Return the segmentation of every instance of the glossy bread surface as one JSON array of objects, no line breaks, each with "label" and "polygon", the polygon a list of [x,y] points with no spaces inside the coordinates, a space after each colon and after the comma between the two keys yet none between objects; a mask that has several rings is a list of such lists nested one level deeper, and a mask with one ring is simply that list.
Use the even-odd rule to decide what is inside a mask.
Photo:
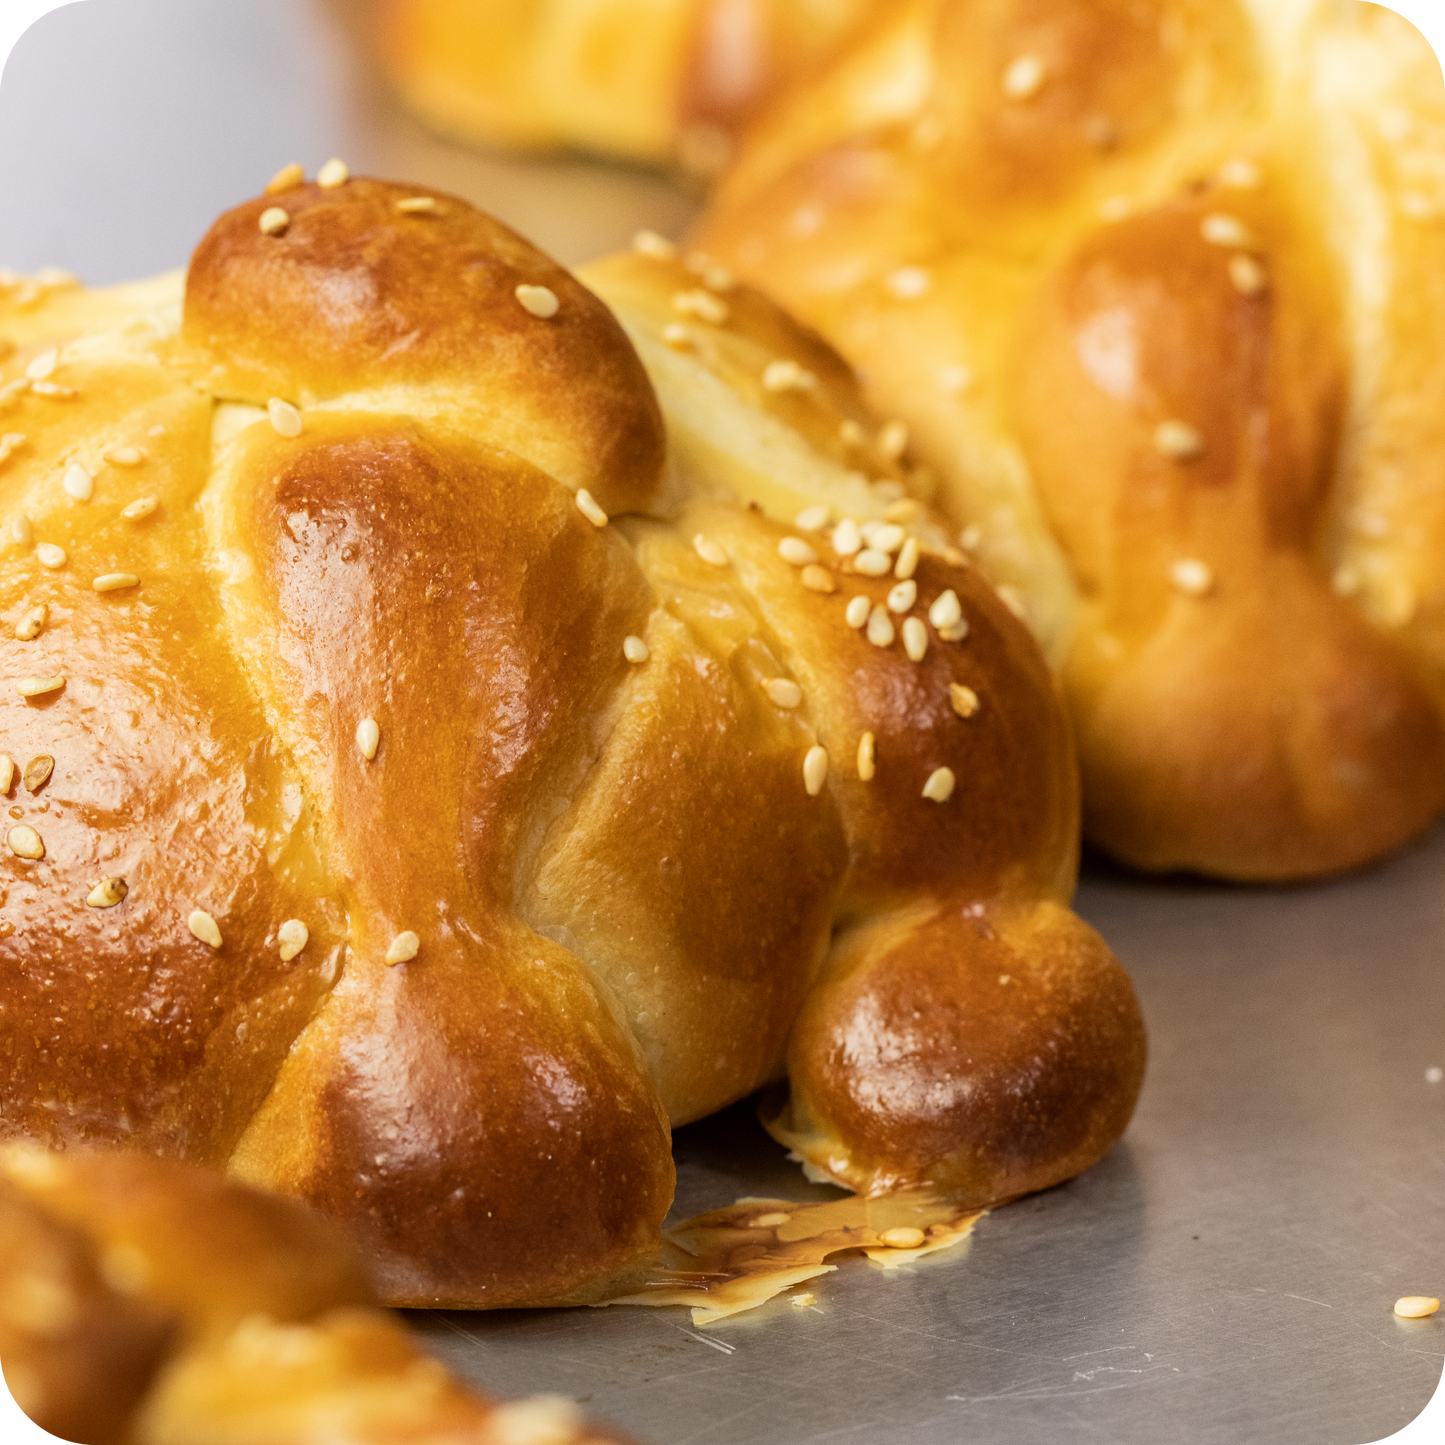
[{"label": "glossy bread surface", "polygon": [[1445,93],[1429,46],[1392,12],[1365,4],[1078,0],[913,0],[760,122],[718,193],[698,239],[822,331],[859,369],[874,407],[903,419],[987,574],[1016,591],[1065,684],[1080,741],[1086,831],[1130,864],[1261,880],[1306,877],[1363,864],[1418,834],[1445,804],[1440,615],[1445,547],[1436,479],[1442,463],[1438,175]]},{"label": "glossy bread surface", "polygon": [[[1126,977],[1066,907],[1074,876],[1078,801],[1068,729],[1036,644],[915,498],[836,356],[705,258],[631,254],[591,270],[585,287],[455,197],[354,179],[285,189],[225,215],[197,250],[186,285],[92,298],[57,288],[0,317],[17,344],[3,371],[11,433],[0,588],[10,786],[11,832],[4,854],[6,1132],[61,1148],[104,1141],[213,1164],[314,1205],[349,1228],[389,1302],[486,1306],[590,1297],[654,1244],[673,1189],[668,1126],[708,1114],[794,1067],[807,1070],[807,1156],[860,1190],[932,1180],[982,1203],[1057,1181],[1097,1158],[1125,1125],[1143,1072],[1143,1034]],[[890,1064],[829,1042],[860,1027],[854,1004],[821,1007],[836,967],[896,916],[962,969],[985,923],[1031,958],[1076,960],[1079,988],[1028,997],[1023,1034],[1000,1022],[1019,1010],[920,961],[917,1006],[954,996],[906,1066],[969,1081],[944,1108],[888,1081]],[[893,1089],[888,1120],[926,1111],[929,1128],[896,1151],[852,1118],[880,1086]],[[779,521],[811,506],[876,539],[871,576],[841,534]],[[1005,1146],[1020,1099],[1047,1123]],[[888,627],[868,636],[846,618],[856,598]],[[1055,1067],[1026,1062],[1044,1038],[1067,1041]],[[951,591],[958,625],[924,620]],[[877,762],[859,776],[864,733]]]}]

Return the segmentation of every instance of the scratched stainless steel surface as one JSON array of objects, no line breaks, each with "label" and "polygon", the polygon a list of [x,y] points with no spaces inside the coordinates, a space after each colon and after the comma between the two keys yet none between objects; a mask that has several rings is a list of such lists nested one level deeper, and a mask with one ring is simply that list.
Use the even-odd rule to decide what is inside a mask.
[{"label": "scratched stainless steel surface", "polygon": [[[1445,1087],[1426,1076],[1445,1061],[1445,831],[1375,871],[1322,887],[1253,892],[1180,882],[1147,883],[1091,863],[1079,902],[1134,974],[1151,1031],[1152,1063],[1140,1111],[1124,1143],[1084,1178],[991,1215],[962,1252],[892,1275],[853,1260],[816,1287],[814,1309],[780,1304],[703,1332],[679,1312],[632,1309],[417,1315],[412,1320],[450,1364],[495,1390],[559,1390],[656,1445],[801,1445],[805,1442],[1265,1442],[1353,1445],[1387,1436],[1420,1412],[1441,1376],[1445,1323],[1395,1321],[1389,1307],[1400,1293],[1445,1291]],[[0,83],[0,263],[23,268],[59,263],[98,283],[180,264],[213,215],[295,157],[312,166],[338,152],[357,168],[436,183],[489,206],[571,262],[623,243],[638,223],[677,233],[692,203],[659,178],[574,161],[528,166],[479,156],[429,136],[396,111],[354,56],[337,9],[273,0],[90,0],[47,16],[15,51]],[[819,1198],[741,1107],[678,1135],[681,1214],[753,1194]]]}]

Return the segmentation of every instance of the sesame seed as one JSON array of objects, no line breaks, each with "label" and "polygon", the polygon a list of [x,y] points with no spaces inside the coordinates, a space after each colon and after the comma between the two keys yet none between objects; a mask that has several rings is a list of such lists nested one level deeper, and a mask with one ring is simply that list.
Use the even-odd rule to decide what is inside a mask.
[{"label": "sesame seed", "polygon": [[624,656],[629,663],[638,664],[646,662],[650,655],[650,649],[646,643],[640,636],[630,635],[624,639],[623,646]]},{"label": "sesame seed", "polygon": [[[968,621],[961,617],[957,622],[937,629],[941,640],[947,642],[960,642],[966,639],[969,634],[970,628]],[[1016,612],[1015,615],[1022,615]],[[1014,610],[1011,606],[1010,611]]]},{"label": "sesame seed", "polygon": [[20,377],[0,386],[0,406],[8,407],[14,404],[19,396],[31,388],[33,384],[26,378]]},{"label": "sesame seed", "polygon": [[264,193],[268,195],[279,194],[296,188],[304,184],[305,174],[302,164],[293,162],[278,170],[264,188]]},{"label": "sesame seed", "polygon": [[375,758],[379,746],[380,736],[380,727],[374,718],[366,717],[358,723],[355,733],[355,741],[364,758],[369,762]]},{"label": "sesame seed", "polygon": [[1242,219],[1226,213],[1212,213],[1203,218],[1200,228],[1200,235],[1208,244],[1230,248],[1249,248],[1255,244],[1253,235]]},{"label": "sesame seed", "polygon": [[[1445,1080],[1445,1070],[1438,1066],[1431,1066],[1425,1070],[1424,1075],[1426,1082],[1432,1085],[1440,1083]],[[4,789],[0,789],[0,791],[7,791]]]},{"label": "sesame seed", "polygon": [[58,363],[58,350],[53,347],[35,356],[27,365],[25,375],[32,381],[39,381],[49,378],[55,370]]},{"label": "sesame seed", "polygon": [[669,322],[664,326],[662,334],[664,343],[674,350],[685,351],[693,349],[695,345],[694,339],[686,326],[677,322]]},{"label": "sesame seed", "polygon": [[762,375],[762,385],[765,391],[776,393],[791,390],[808,391],[817,385],[817,377],[790,358],[780,358],[772,361],[765,368]]},{"label": "sesame seed", "polygon": [[883,1232],[879,1237],[881,1243],[890,1248],[903,1249],[912,1249],[920,1247],[924,1243],[925,1235],[923,1231],[915,1227],[896,1227]]},{"label": "sesame seed", "polygon": [[261,232],[270,236],[280,236],[286,231],[290,223],[290,216],[282,207],[267,207],[260,215],[258,224]]},{"label": "sesame seed", "polygon": [[26,764],[22,777],[23,787],[33,795],[50,779],[54,769],[54,758],[48,755],[37,755]]},{"label": "sesame seed", "polygon": [[165,433],[165,426],[160,424],[155,424],[148,429],[147,435],[153,438],[160,437]]},{"label": "sesame seed", "polygon": [[775,678],[764,682],[764,690],[770,701],[777,706],[786,710],[796,709],[801,703],[803,698],[802,688],[793,680],[782,678]]},{"label": "sesame seed", "polygon": [[809,565],[804,568],[800,577],[803,586],[809,590],[823,594],[830,594],[836,590],[836,583],[832,574],[826,567],[819,565]]},{"label": "sesame seed", "polygon": [[30,383],[30,391],[35,395],[63,399],[73,398],[78,395],[77,389],[60,385],[52,381],[45,380]]},{"label": "sesame seed", "polygon": [[803,769],[805,788],[808,796],[817,796],[821,791],[827,778],[829,762],[829,755],[823,747],[815,745],[805,755]]},{"label": "sesame seed", "polygon": [[159,503],[157,498],[153,496],[148,496],[136,499],[123,508],[120,515],[127,520],[133,521],[140,520],[151,515],[156,509]]},{"label": "sesame seed", "polygon": [[892,569],[892,559],[884,552],[870,548],[858,553],[854,560],[854,566],[857,572],[867,576],[878,577],[885,575]]},{"label": "sesame seed", "polygon": [[12,540],[18,545],[25,547],[32,545],[34,539],[33,528],[27,516],[18,513],[11,521],[10,530]]},{"label": "sesame seed", "polygon": [[890,554],[898,549],[904,538],[903,529],[898,525],[871,518],[860,525],[860,533],[867,547]]},{"label": "sesame seed", "polygon": [[0,754],[0,794],[8,794],[14,782],[16,773],[16,766],[12,758],[6,754]]},{"label": "sesame seed", "polygon": [[792,537],[784,537],[778,544],[777,550],[780,557],[789,564],[798,567],[803,567],[818,561],[818,555],[812,547],[800,538]]},{"label": "sesame seed", "polygon": [[128,885],[122,877],[108,877],[100,880],[93,886],[86,898],[86,905],[95,909],[107,909],[117,906],[128,895]]},{"label": "sesame seed", "polygon": [[1204,438],[1196,428],[1181,420],[1165,420],[1156,427],[1153,438],[1156,451],[1173,460],[1188,460],[1198,457],[1204,450]]},{"label": "sesame seed", "polygon": [[531,315],[540,319],[549,319],[557,315],[560,305],[558,298],[554,292],[546,286],[519,284],[515,289],[515,296],[523,308]]},{"label": "sesame seed", "polygon": [[921,546],[915,537],[908,537],[901,548],[893,574],[900,579],[910,579],[914,574],[921,555]]},{"label": "sesame seed", "polygon": [[708,289],[717,292],[725,293],[735,289],[737,283],[733,272],[726,266],[701,252],[694,252],[689,254],[683,263],[687,270],[700,277]]},{"label": "sesame seed", "polygon": [[584,517],[594,526],[600,529],[608,526],[608,516],[596,502],[588,490],[584,488],[578,490],[575,496],[575,504]]},{"label": "sesame seed", "polygon": [[1246,296],[1255,296],[1264,291],[1268,284],[1267,274],[1262,265],[1251,256],[1242,253],[1233,256],[1230,260],[1228,268],[1230,279],[1238,292]]},{"label": "sesame seed", "polygon": [[690,316],[709,324],[722,325],[728,320],[730,313],[727,305],[706,289],[697,289],[689,291],[679,291],[672,296],[672,306],[682,314]]},{"label": "sesame seed", "polygon": [[929,643],[927,630],[920,618],[908,617],[903,622],[901,631],[904,648],[907,655],[913,662],[920,662],[926,654]]},{"label": "sesame seed", "polygon": [[134,467],[140,465],[146,458],[146,452],[141,448],[133,446],[122,446],[106,450],[103,454],[103,460],[112,465],[123,467]]},{"label": "sesame seed", "polygon": [[856,761],[857,771],[859,779],[866,782],[874,778],[876,770],[876,744],[875,735],[870,731],[865,731],[860,738],[857,750]]},{"label": "sesame seed", "polygon": [[438,202],[431,196],[413,196],[400,199],[395,202],[395,210],[401,213],[411,215],[426,215],[438,212]]},{"label": "sesame seed", "polygon": [[929,622],[937,629],[941,631],[956,624],[962,618],[962,609],[956,592],[952,589],[947,589],[936,598],[929,608]]},{"label": "sesame seed", "polygon": [[7,845],[14,856],[34,861],[43,859],[45,855],[44,844],[36,829],[24,824],[11,827],[7,834]]},{"label": "sesame seed", "polygon": [[277,936],[281,961],[289,962],[304,949],[309,939],[309,931],[306,924],[301,920],[292,918],[285,921],[279,927]]},{"label": "sesame seed", "polygon": [[77,501],[89,501],[93,495],[93,477],[80,463],[72,463],[66,470],[62,478],[62,486],[67,495]]},{"label": "sesame seed", "polygon": [[882,649],[891,645],[895,637],[894,626],[885,608],[875,605],[871,610],[867,622],[866,635],[870,643]]},{"label": "sesame seed", "polygon": [[849,447],[860,447],[866,442],[867,435],[862,425],[857,421],[851,418],[846,418],[839,423],[838,433],[839,439],[842,444]]},{"label": "sesame seed", "polygon": [[1178,590],[1192,597],[1204,597],[1214,589],[1216,575],[1208,564],[1198,559],[1186,558],[1177,560],[1171,564],[1169,575],[1172,583]]},{"label": "sesame seed", "polygon": [[917,598],[917,584],[911,580],[906,580],[896,584],[888,593],[887,604],[890,611],[897,613],[906,613],[913,607]]},{"label": "sesame seed", "polygon": [[835,553],[840,556],[855,556],[863,546],[863,541],[858,524],[852,518],[844,518],[835,527],[831,536],[831,545]]},{"label": "sesame seed", "polygon": [[926,268],[919,266],[907,266],[893,271],[886,278],[884,283],[886,288],[895,298],[903,300],[916,299],[925,295],[932,289],[932,275]]},{"label": "sesame seed", "polygon": [[134,588],[140,583],[137,574],[123,573],[109,573],[96,577],[91,585],[96,592],[107,592]]},{"label": "sesame seed", "polygon": [[395,935],[385,955],[385,961],[389,966],[413,960],[419,952],[419,938],[415,932],[408,930]]},{"label": "sesame seed", "polygon": [[198,909],[192,911],[187,917],[187,926],[192,935],[202,942],[213,948],[221,948],[222,937],[215,919],[207,912]]},{"label": "sesame seed", "polygon": [[788,1222],[791,1217],[791,1213],[783,1212],[770,1212],[758,1216],[749,1221],[747,1227],[754,1228],[775,1228]]},{"label": "sesame seed", "polygon": [[907,449],[909,440],[908,428],[903,422],[895,420],[886,423],[880,430],[877,437],[877,449],[887,460],[898,460]]},{"label": "sesame seed", "polygon": [[1262,184],[1262,174],[1259,166],[1254,162],[1245,158],[1232,158],[1223,165],[1218,173],[1218,181],[1225,186],[1238,189],[1256,189]]},{"label": "sesame seed", "polygon": [[952,770],[946,767],[939,767],[930,775],[922,791],[922,797],[938,803],[946,802],[953,794],[956,784],[955,776]]},{"label": "sesame seed", "polygon": [[673,260],[678,254],[678,247],[654,230],[645,229],[635,232],[632,243],[634,251],[658,260]]},{"label": "sesame seed", "polygon": [[327,190],[338,188],[347,182],[350,175],[349,168],[343,160],[333,157],[323,164],[318,171],[316,179],[319,187]]},{"label": "sesame seed", "polygon": [[15,625],[15,635],[18,640],[27,641],[34,640],[40,633],[48,620],[48,605],[38,604],[27,609]]},{"label": "sesame seed", "polygon": [[702,534],[697,534],[693,539],[693,547],[698,557],[710,566],[719,567],[728,567],[730,559],[722,547],[716,542]]},{"label": "sesame seed", "polygon": [[980,707],[979,697],[973,689],[959,683],[950,683],[948,691],[951,706],[955,714],[961,718],[968,719],[976,715]]},{"label": "sesame seed", "polygon": [[848,625],[855,629],[861,629],[867,624],[873,605],[870,598],[859,594],[851,599],[845,611],[845,619]]},{"label": "sesame seed", "polygon": [[1002,90],[1007,99],[1018,101],[1029,100],[1038,94],[1044,84],[1046,73],[1044,64],[1040,58],[1031,54],[1025,54],[1012,61],[1005,71],[1002,80]]},{"label": "sesame seed", "polygon": [[794,523],[799,530],[810,533],[822,530],[830,521],[832,513],[829,504],[823,503],[813,505],[798,513]]},{"label": "sesame seed", "polygon": [[884,520],[891,522],[904,523],[914,520],[917,516],[920,509],[918,502],[912,499],[905,499],[900,501],[892,503],[884,512]]},{"label": "sesame seed", "polygon": [[1414,1296],[1406,1296],[1396,1300],[1392,1313],[1401,1318],[1426,1318],[1440,1310],[1440,1300],[1434,1297]]},{"label": "sesame seed", "polygon": [[26,434],[12,433],[0,434],[0,463],[7,461],[14,452],[26,442]]},{"label": "sesame seed", "polygon": [[270,422],[275,431],[283,437],[292,438],[299,436],[302,430],[302,418],[296,407],[283,399],[273,396],[267,403],[267,411]]},{"label": "sesame seed", "polygon": [[1357,569],[1348,564],[1343,564],[1334,570],[1331,581],[1332,590],[1337,596],[1348,598],[1357,595],[1362,585],[1362,580]]},{"label": "sesame seed", "polygon": [[[999,599],[1017,619],[1027,624],[1029,620],[1028,609],[1022,594],[1017,587],[1010,584],[999,584],[995,590]],[[958,640],[950,637],[945,640]]]},{"label": "sesame seed", "polygon": [[62,674],[45,677],[23,677],[15,683],[15,691],[23,698],[47,695],[60,689],[65,685],[65,678]]}]

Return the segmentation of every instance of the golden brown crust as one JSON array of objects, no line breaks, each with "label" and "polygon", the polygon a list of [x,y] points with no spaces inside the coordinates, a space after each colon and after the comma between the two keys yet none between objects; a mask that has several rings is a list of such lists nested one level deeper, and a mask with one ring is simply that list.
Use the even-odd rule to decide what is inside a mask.
[{"label": "golden brown crust", "polygon": [[[284,233],[262,234],[253,202],[224,218],[198,250],[182,330],[159,309],[81,336],[48,358],[37,335],[3,374],[50,369],[68,395],[18,388],[11,401],[28,438],[0,474],[11,522],[0,585],[12,631],[39,598],[50,608],[38,635],[3,641],[11,678],[52,667],[65,686],[9,703],[19,760],[54,755],[52,778],[13,806],[45,838],[46,856],[0,855],[12,881],[0,951],[22,983],[4,1017],[10,1060],[7,1128],[61,1146],[104,1140],[223,1165],[346,1223],[388,1302],[479,1307],[589,1298],[654,1244],[673,1191],[668,1125],[713,1111],[776,1077],[841,926],[860,929],[944,899],[1017,912],[1064,906],[1074,879],[1078,801],[1067,724],[1030,636],[906,488],[898,438],[868,422],[851,377],[823,344],[700,258],[623,258],[588,277],[618,308],[658,381],[670,431],[627,335],[595,296],[453,199],[432,215],[395,210],[407,188],[353,182],[270,197],[294,210]],[[1035,1178],[1084,1167],[1123,1126],[1137,1090],[1138,1019],[1117,1064],[1072,1053],[1036,1078]],[[535,317],[502,287],[483,309],[407,278],[463,275],[482,251],[507,274],[546,279],[559,310]],[[996,1152],[1021,1084],[1014,1076],[972,1105],[971,1135]],[[840,1178],[888,1173],[874,1142],[856,1130],[860,1163],[828,1147]],[[665,340],[685,281],[721,303],[691,301],[685,348]],[[1128,982],[1082,949],[1106,1015]],[[332,305],[337,292],[388,298],[384,319]],[[1062,1031],[1083,1038],[1086,1004],[1059,993]],[[841,531],[785,525],[797,510],[823,506]],[[975,1171],[1013,1189],[1022,1171],[1011,1155]],[[88,469],[88,502],[62,484],[73,458]],[[617,412],[648,446],[609,445]],[[850,603],[891,620],[864,640]],[[90,579],[121,570],[136,585],[96,593]],[[863,781],[856,759],[871,731],[877,772]],[[922,974],[898,995],[931,999],[938,985]],[[1111,1080],[1112,1115],[1096,1108],[1097,1079]],[[157,500],[142,517],[120,511],[137,493]],[[41,547],[64,543],[64,566],[47,568]],[[889,1178],[924,1168],[913,1149]]]},{"label": "golden brown crust", "polygon": [[1438,471],[1441,438],[1413,399],[1430,385],[1438,258],[1417,223],[1435,203],[1409,187],[1403,150],[1445,111],[1445,96],[1407,26],[1371,7],[1267,7],[1160,0],[1144,5],[1052,0],[920,0],[816,84],[801,90],[759,127],[700,230],[699,241],[797,310],[865,372],[873,404],[905,419],[991,578],[1016,589],[1064,681],[1080,740],[1088,834],[1133,865],[1262,880],[1320,875],[1367,862],[1416,835],[1445,805],[1445,747],[1434,636],[1443,534],[1428,478]]},{"label": "golden brown crust", "polygon": [[308,1211],[204,1171],[119,1151],[53,1154],[11,1145],[0,1151],[0,1343],[17,1400],[37,1423],[83,1445],[202,1445],[210,1441],[260,1445],[315,1445],[338,1438],[389,1445],[455,1445],[520,1437],[528,1414],[556,1445],[581,1445],[620,1438],[588,1429],[571,1403],[541,1398],[501,1406],[467,1388],[420,1351],[398,1321],[378,1308],[356,1258],[333,1230]]},{"label": "golden brown crust", "polygon": [[[471,409],[486,408],[488,437],[575,487],[589,487],[606,510],[645,509],[661,463],[662,429],[644,372],[613,318],[570,274],[502,224],[446,193],[356,177],[342,189],[324,189],[313,183],[242,204],[219,219],[198,248],[188,269],[183,340],[198,381],[216,397],[262,404],[276,396],[305,407],[380,387],[418,390],[405,405],[446,410],[457,421]],[[517,299],[518,286],[548,289],[559,303],[554,316],[535,316]],[[263,232],[258,221],[267,210],[282,210],[289,220],[280,235]],[[548,425],[561,407],[567,411],[569,427]],[[398,210],[421,201],[427,210]]]},{"label": "golden brown crust", "polygon": [[615,0],[605,6],[557,0],[495,0],[482,7],[462,0],[378,0],[372,26],[382,62],[404,98],[430,125],[486,145],[541,147],[571,146],[650,162],[680,161],[687,170],[713,175],[729,156],[729,138],[774,97],[824,64],[889,5],[878,0],[837,0],[825,7],[788,0]]}]

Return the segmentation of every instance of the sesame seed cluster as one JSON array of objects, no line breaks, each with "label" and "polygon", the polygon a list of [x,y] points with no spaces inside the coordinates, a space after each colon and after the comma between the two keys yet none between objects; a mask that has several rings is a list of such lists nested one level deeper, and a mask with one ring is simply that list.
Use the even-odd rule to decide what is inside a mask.
[{"label": "sesame seed cluster", "polygon": [[[1069,735],[1038,647],[935,510],[906,425],[870,418],[842,361],[713,259],[651,236],[579,279],[456,197],[359,177],[332,160],[311,180],[295,165],[217,222],[195,250],[178,319],[174,292],[76,293],[0,311],[6,455],[0,462],[0,649],[8,680],[0,743],[7,808],[0,960],[15,966],[0,1029],[20,1029],[4,1129],[31,1138],[116,1137],[203,1157],[309,1202],[351,1229],[391,1301],[504,1305],[565,1296],[619,1267],[656,1233],[672,1197],[669,1126],[710,1113],[788,1068],[795,1104],[774,1131],[840,1183],[954,1182],[971,1208],[1067,1177],[1104,1151],[1126,1123],[1142,1070],[1142,1030],[1127,977],[1067,905],[1077,813]],[[907,1056],[964,1085],[954,1106],[867,1107]],[[838,1064],[827,1041],[866,1013],[884,1038],[930,1023],[916,1045]],[[1059,1062],[1039,1073],[1046,1034]]]},{"label": "sesame seed cluster", "polygon": [[1173,0],[1126,7],[1055,3],[894,13],[835,66],[825,62],[747,131],[691,240],[796,313],[860,369],[871,404],[907,428],[917,463],[934,471],[939,502],[975,535],[970,554],[1033,629],[1061,677],[1080,743],[1086,825],[1094,841],[1132,865],[1260,881],[1324,875],[1383,856],[1445,811],[1445,712],[1440,709],[1445,518],[1435,497],[1445,449],[1425,395],[1435,389],[1444,306],[1433,284],[1444,262],[1439,78],[1424,42],[1369,27],[1360,11],[1307,4],[1276,24],[1237,0],[1201,8]]}]

